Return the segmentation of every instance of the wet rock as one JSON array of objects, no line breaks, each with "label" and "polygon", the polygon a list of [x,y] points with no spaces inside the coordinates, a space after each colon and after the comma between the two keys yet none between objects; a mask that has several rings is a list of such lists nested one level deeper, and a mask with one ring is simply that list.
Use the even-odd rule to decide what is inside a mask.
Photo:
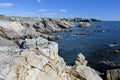
[{"label": "wet rock", "polygon": [[102,28],[102,26],[101,26],[97,26],[95,27]]},{"label": "wet rock", "polygon": [[51,41],[58,40],[62,39],[62,36],[57,35],[59,36],[53,36],[45,34],[41,34],[40,37],[42,37],[46,39]]},{"label": "wet rock", "polygon": [[62,31],[66,32],[72,32],[72,30],[70,29],[66,29]]},{"label": "wet rock", "polygon": [[93,32],[104,32],[104,30],[96,30]]},{"label": "wet rock", "polygon": [[60,20],[65,21],[79,22],[101,22],[101,20],[92,18],[89,19],[76,17],[74,18],[63,18]]},{"label": "wet rock", "polygon": [[78,33],[80,32],[76,33],[76,35],[83,36],[89,36],[91,34],[87,33]]},{"label": "wet rock", "polygon": [[111,47],[118,46],[120,44],[116,42],[114,42],[109,45]]},{"label": "wet rock", "polygon": [[92,18],[90,20],[93,22],[101,22],[101,20]]},{"label": "wet rock", "polygon": [[62,37],[60,36],[50,36],[49,35],[48,40],[53,41],[62,39]]},{"label": "wet rock", "polygon": [[120,54],[120,49],[117,49],[113,51],[114,53],[119,54]]},{"label": "wet rock", "polygon": [[106,66],[107,70],[108,69],[120,68],[120,62],[118,61],[102,61],[98,62],[99,65],[103,65]]},{"label": "wet rock", "polygon": [[103,49],[96,52],[98,55],[101,54],[120,54],[120,49],[119,48],[117,49]]}]

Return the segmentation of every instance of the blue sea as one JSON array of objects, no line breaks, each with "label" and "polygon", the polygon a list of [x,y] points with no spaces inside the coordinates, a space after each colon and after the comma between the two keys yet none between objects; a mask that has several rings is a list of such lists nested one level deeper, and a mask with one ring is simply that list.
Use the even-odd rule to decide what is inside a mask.
[{"label": "blue sea", "polygon": [[[88,59],[88,65],[91,65],[91,67],[95,67],[98,62],[103,61],[118,61],[116,62],[120,63],[120,54],[101,54],[103,55],[96,54],[96,50],[97,51],[101,50],[105,48],[110,49],[115,49],[120,48],[120,45],[117,45],[115,46],[111,44],[114,43],[114,42],[120,44],[120,21],[104,21],[100,22],[92,22],[90,23],[94,26],[91,28],[79,28],[77,27],[79,23],[77,22],[73,23],[75,24],[75,27],[70,29],[72,29],[72,32],[66,32],[68,33],[64,32],[54,33],[51,35],[59,35],[63,37],[63,39],[55,41],[58,43],[59,47],[59,55],[63,58],[64,58],[65,61],[67,65],[73,65],[77,56],[79,53],[83,53],[86,58],[87,61]],[[87,33],[90,35],[88,36],[78,36],[75,34],[79,32],[80,33]],[[103,30],[103,32],[95,32],[95,30]]]}]

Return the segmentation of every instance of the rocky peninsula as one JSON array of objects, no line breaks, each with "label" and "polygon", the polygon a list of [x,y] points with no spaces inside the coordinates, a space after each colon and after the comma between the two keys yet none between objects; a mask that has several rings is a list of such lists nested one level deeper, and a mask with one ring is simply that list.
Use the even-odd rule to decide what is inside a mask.
[{"label": "rocky peninsula", "polygon": [[79,54],[77,59],[76,60],[74,65],[72,66],[67,66],[63,59],[58,54],[58,44],[55,42],[50,41],[50,40],[54,40],[62,38],[59,36],[52,36],[48,34],[51,32],[57,32],[65,30],[66,28],[70,28],[74,27],[74,24],[70,21],[66,21],[58,19],[44,18],[34,18],[14,17],[5,17],[1,19],[0,20],[0,80],[102,80],[102,78],[98,75],[97,71],[88,66],[87,65],[87,61],[82,53]]}]

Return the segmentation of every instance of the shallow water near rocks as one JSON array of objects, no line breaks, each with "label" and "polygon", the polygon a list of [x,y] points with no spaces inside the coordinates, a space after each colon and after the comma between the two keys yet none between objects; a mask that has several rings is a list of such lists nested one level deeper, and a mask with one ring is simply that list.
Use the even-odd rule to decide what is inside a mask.
[{"label": "shallow water near rocks", "polygon": [[[74,23],[76,27],[72,28],[71,27],[72,31],[73,32],[66,32],[68,33],[64,32],[54,33],[51,35],[59,35],[63,37],[63,39],[55,41],[59,44],[59,55],[63,58],[64,58],[65,61],[67,65],[73,65],[76,58],[79,53],[83,53],[88,61],[90,66],[93,67],[97,67],[98,69],[102,68],[104,68],[99,65],[97,65],[98,62],[103,61],[118,61],[116,62],[120,63],[120,54],[101,54],[103,55],[96,54],[96,50],[97,51],[101,50],[105,48],[109,49],[113,49],[120,48],[120,45],[109,46],[112,45],[114,42],[120,44],[120,21],[104,21],[102,22],[92,22],[90,23],[94,26],[91,28],[79,28],[77,27],[79,23]],[[90,35],[88,36],[84,36],[76,35],[77,32],[82,33],[87,33]],[[96,30],[101,30],[104,32],[96,32]]]}]

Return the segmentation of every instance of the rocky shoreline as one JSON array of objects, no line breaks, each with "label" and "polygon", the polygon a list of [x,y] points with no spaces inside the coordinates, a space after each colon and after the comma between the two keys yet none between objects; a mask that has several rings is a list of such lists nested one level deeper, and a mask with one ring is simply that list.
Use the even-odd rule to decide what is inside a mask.
[{"label": "rocky shoreline", "polygon": [[[99,72],[95,70],[88,66],[87,65],[87,61],[82,53],[79,54],[73,66],[68,66],[64,61],[58,54],[58,44],[51,41],[62,39],[62,36],[55,36],[49,35],[50,33],[55,32],[62,32],[60,31],[68,32],[72,32],[71,28],[75,27],[73,23],[74,21],[79,22],[80,20],[80,24],[77,26],[80,28],[89,28],[93,26],[87,22],[90,22],[90,20],[83,19],[79,18],[71,19],[59,19],[43,18],[39,18],[9,17],[5,17],[4,19],[0,20],[0,68],[0,80],[92,80],[101,80],[103,79],[99,76]],[[115,74],[115,78],[114,75],[109,75],[114,72],[111,70],[109,70],[103,75],[107,77],[106,78],[105,80],[115,80],[113,79],[119,80],[119,75],[117,70]],[[102,52],[111,52],[120,53],[119,49],[113,51],[109,50],[101,51]],[[76,35],[83,36],[89,36],[89,34],[87,33],[76,33]],[[102,64],[109,65],[108,62],[104,61],[97,64],[101,65]],[[92,21],[101,21],[99,20],[93,19]],[[101,31],[96,31],[99,32],[103,32]]]},{"label": "rocky shoreline", "polygon": [[31,19],[23,18],[7,18],[3,20],[0,20],[0,66],[0,80],[92,80],[102,80],[102,79],[95,70],[88,66],[87,65],[87,61],[86,61],[84,56],[80,53],[78,56],[78,57],[74,66],[67,66],[63,59],[58,54],[58,44],[54,42],[47,40],[54,40],[61,39],[61,37],[59,36],[55,37],[44,33],[57,32],[62,31],[68,28],[74,27],[73,23],[69,21],[63,21],[56,19],[41,19],[35,18]]},{"label": "rocky shoreline", "polygon": [[88,66],[87,67],[87,62],[82,54],[79,54],[77,60],[76,59],[76,64],[73,66],[67,66],[64,61],[63,58],[59,57],[58,52],[58,44],[54,42],[49,41],[43,38],[39,37],[40,38],[22,40],[19,41],[19,44],[21,44],[22,48],[18,48],[17,46],[13,44],[13,46],[1,46],[0,49],[0,79],[5,80],[92,80],[102,80],[99,76],[97,72]]}]

